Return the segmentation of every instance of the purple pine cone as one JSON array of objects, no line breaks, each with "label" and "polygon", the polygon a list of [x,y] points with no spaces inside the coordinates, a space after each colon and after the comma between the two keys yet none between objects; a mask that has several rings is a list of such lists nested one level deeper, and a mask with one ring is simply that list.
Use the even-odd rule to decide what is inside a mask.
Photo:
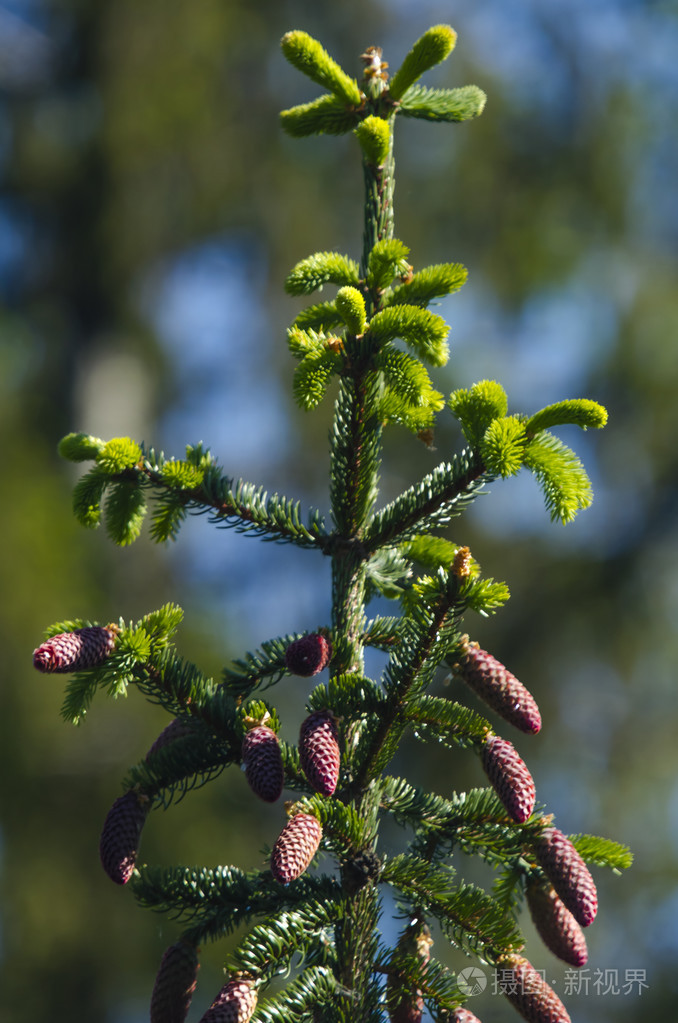
[{"label": "purple pine cone", "polygon": [[289,819],[275,843],[271,858],[271,868],[274,878],[282,884],[288,884],[299,877],[309,866],[318,848],[322,835],[322,828],[316,817],[305,813],[298,813]]},{"label": "purple pine cone", "polygon": [[598,902],[596,886],[586,864],[571,842],[561,831],[552,827],[544,830],[535,844],[534,850],[538,861],[562,901],[582,927],[590,926],[596,915]]},{"label": "purple pine cone", "polygon": [[517,954],[499,961],[498,966],[499,989],[528,1023],[571,1023],[571,1019],[564,1006],[553,990],[527,959]]},{"label": "purple pine cone", "polygon": [[272,803],[278,800],[282,792],[284,784],[284,772],[281,751],[277,735],[272,729],[264,725],[260,725],[249,730],[244,738],[242,746],[242,759],[247,780],[253,792],[264,801]]},{"label": "purple pine cone", "polygon": [[57,635],[49,639],[33,652],[33,663],[35,668],[46,673],[68,673],[75,672],[101,664],[111,652],[115,644],[115,634],[112,630],[99,626],[92,626]]},{"label": "purple pine cone", "polygon": [[506,721],[526,733],[536,734],[541,728],[541,716],[535,700],[523,684],[498,660],[474,643],[467,643],[462,655],[454,668],[455,673],[467,685],[490,707]]},{"label": "purple pine cone", "polygon": [[255,1010],[257,1002],[257,994],[251,980],[242,977],[231,980],[222,988],[217,997],[205,1014],[201,1018],[200,1023],[248,1023]]},{"label": "purple pine cone", "polygon": [[185,940],[180,940],[165,951],[157,974],[150,1005],[150,1023],[185,1023],[196,986],[199,967],[197,948]]},{"label": "purple pine cone", "polygon": [[528,883],[526,892],[528,907],[535,926],[546,947],[561,960],[576,968],[586,965],[588,955],[586,941],[581,928],[574,917],[561,900],[551,885],[543,884],[539,880]]},{"label": "purple pine cone", "polygon": [[451,1023],[482,1023],[474,1014],[464,1007],[459,1007],[452,1012]]},{"label": "purple pine cone", "polygon": [[146,760],[153,756],[157,751],[178,740],[196,734],[197,729],[196,725],[189,721],[186,721],[180,718],[175,718],[168,724],[158,736],[149,749],[146,755]]},{"label": "purple pine cone", "polygon": [[287,667],[290,672],[302,677],[310,677],[316,675],[326,667],[332,657],[332,647],[328,640],[321,633],[312,633],[292,642],[286,650],[285,658]]},{"label": "purple pine cone", "polygon": [[482,751],[482,761],[483,767],[495,791],[512,819],[520,824],[526,822],[533,812],[536,796],[535,784],[527,767],[511,743],[495,735],[490,735],[487,739]]},{"label": "purple pine cone", "polygon": [[148,812],[148,798],[130,790],[114,802],[106,818],[100,840],[100,858],[104,870],[115,883],[123,885],[128,882],[134,871],[142,829]]},{"label": "purple pine cone", "polygon": [[299,743],[300,762],[310,786],[318,793],[328,796],[333,794],[337,785],[340,767],[340,753],[337,737],[337,728],[333,714],[326,710],[319,710],[309,715],[301,725]]}]

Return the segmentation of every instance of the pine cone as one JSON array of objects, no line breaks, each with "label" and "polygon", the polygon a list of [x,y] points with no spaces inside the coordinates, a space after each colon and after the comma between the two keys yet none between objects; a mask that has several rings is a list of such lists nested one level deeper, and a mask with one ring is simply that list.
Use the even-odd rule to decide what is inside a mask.
[{"label": "pine cone", "polygon": [[196,986],[199,967],[197,950],[194,945],[182,939],[168,948],[163,955],[153,990],[150,1008],[150,1023],[185,1023]]},{"label": "pine cone", "polygon": [[242,746],[242,759],[247,780],[253,792],[264,801],[272,803],[279,799],[284,786],[284,772],[281,752],[277,734],[270,728],[261,724],[249,730],[244,738]]},{"label": "pine cone", "polygon": [[527,767],[511,743],[495,735],[490,735],[487,739],[482,751],[482,761],[483,767],[493,787],[512,819],[520,824],[526,822],[533,812],[536,795],[535,784]]},{"label": "pine cone", "polygon": [[321,710],[311,713],[301,725],[299,741],[299,751],[302,768],[311,787],[317,792],[326,796],[332,795],[336,789],[340,767],[340,753],[337,738],[337,729],[334,717],[329,711]]},{"label": "pine cone", "polygon": [[525,686],[494,657],[480,648],[474,643],[466,645],[462,656],[454,666],[455,674],[490,707],[506,721],[526,733],[538,733],[541,727],[541,716],[536,702]]},{"label": "pine cone", "polygon": [[149,749],[146,755],[146,760],[152,757],[157,751],[178,740],[196,734],[198,727],[195,723],[178,718],[175,718],[168,724],[158,736]]},{"label": "pine cone", "polygon": [[271,858],[271,868],[274,878],[282,884],[288,884],[299,877],[309,866],[317,850],[322,834],[322,828],[316,817],[305,813],[299,813],[290,818],[275,843]]},{"label": "pine cone", "polygon": [[33,663],[35,668],[46,673],[68,673],[75,672],[101,664],[111,652],[115,644],[115,634],[112,630],[99,626],[79,628],[73,631],[59,634],[49,639],[33,652]]},{"label": "pine cone", "polygon": [[560,999],[528,960],[515,954],[500,961],[498,965],[500,972],[499,988],[512,1004],[528,1023],[571,1023],[570,1017]]},{"label": "pine cone", "polygon": [[550,885],[546,886],[537,880],[529,882],[526,890],[527,902],[534,925],[547,948],[560,959],[574,967],[583,967],[588,959],[586,940],[578,923]]},{"label": "pine cone", "polygon": [[[396,955],[395,971],[389,974],[387,982],[387,1006],[391,1023],[421,1023],[424,1010],[424,1001],[421,990],[417,988],[412,990],[406,974],[398,972]],[[397,949],[402,955],[415,957],[424,965],[430,961],[430,950],[433,943],[428,926],[416,917],[399,938]]]},{"label": "pine cone", "polygon": [[109,811],[102,830],[99,849],[102,866],[107,874],[115,883],[123,885],[128,882],[134,870],[142,830],[147,814],[148,799],[131,790],[115,800]]},{"label": "pine cone", "polygon": [[285,659],[287,667],[291,673],[304,677],[310,677],[316,675],[326,667],[332,657],[332,646],[324,636],[318,633],[311,633],[292,642],[286,650]]},{"label": "pine cone", "polygon": [[215,1000],[207,1011],[198,1023],[248,1023],[255,1010],[258,998],[252,981],[244,977],[236,977],[228,982],[221,990]]},{"label": "pine cone", "polygon": [[457,1007],[454,1011],[450,1019],[450,1023],[482,1023],[474,1014],[464,1007]]},{"label": "pine cone", "polygon": [[585,863],[568,838],[557,828],[547,828],[542,832],[535,845],[534,850],[538,861],[562,901],[580,925],[585,927],[591,924],[597,914],[597,890],[592,877]]}]

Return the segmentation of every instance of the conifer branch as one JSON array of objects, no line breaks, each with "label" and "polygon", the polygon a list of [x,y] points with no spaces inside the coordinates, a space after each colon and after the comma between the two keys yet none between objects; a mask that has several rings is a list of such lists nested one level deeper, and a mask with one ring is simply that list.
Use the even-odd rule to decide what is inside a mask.
[{"label": "conifer branch", "polygon": [[450,462],[442,464],[380,511],[374,516],[363,542],[367,550],[376,550],[384,545],[411,539],[419,533],[447,524],[452,518],[460,514],[475,498],[489,478],[484,465],[476,453],[465,451]]},{"label": "conifer branch", "polygon": [[[553,518],[566,522],[591,501],[590,481],[576,455],[546,429],[572,423],[584,428],[604,426],[607,412],[588,398],[556,402],[531,415],[509,414],[506,391],[489,379],[452,392],[447,402],[470,447],[437,467],[375,514],[384,430],[395,421],[427,440],[445,401],[425,366],[446,363],[448,325],[427,305],[463,286],[467,270],[457,262],[412,269],[408,246],[394,236],[394,128],[398,114],[433,121],[462,121],[480,114],[486,98],[477,86],[434,90],[418,84],[422,73],[449,56],[457,36],[449,26],[439,24],[419,38],[390,82],[379,47],[366,49],[362,82],[354,80],[304,31],[289,31],[281,42],[287,60],[328,93],[282,113],[283,128],[292,136],[352,133],[361,153],[365,192],[361,262],[334,251],[319,251],[297,262],[284,283],[288,294],[306,296],[332,284],[338,293],[299,312],[286,338],[296,364],[292,393],[308,412],[322,401],[334,376],[339,384],[330,439],[331,533],[315,508],[303,520],[300,502],[226,476],[203,446],[187,447],[185,459],[170,459],[123,436],[108,441],[75,432],[62,439],[59,452],[71,461],[95,463],[74,488],[74,514],[87,529],[103,523],[113,541],[126,546],[139,536],[151,497],[151,537],[159,542],[175,539],[188,514],[204,514],[218,527],[326,554],[332,562],[332,626],[269,639],[225,669],[218,684],[180,656],[170,642],[182,611],[170,604],[135,622],[104,625],[82,620],[57,623],[33,656],[40,671],[70,674],[63,715],[79,722],[98,689],[116,698],[133,685],[174,719],[124,781],[126,790],[107,815],[100,847],[104,869],[120,885],[129,881],[140,904],[188,925],[175,961],[190,966],[173,1019],[185,1018],[194,984],[198,945],[253,925],[229,953],[230,979],[208,1015],[270,1023],[377,1023],[421,1020],[425,1003],[435,1019],[452,1020],[462,999],[453,973],[430,956],[428,922],[436,921],[450,945],[496,965],[523,948],[515,917],[525,890],[547,878],[578,928],[592,922],[598,898],[584,859],[621,871],[632,862],[627,848],[593,835],[564,836],[535,802],[535,783],[517,751],[473,709],[427,692],[442,664],[457,668],[473,646],[487,704],[500,712],[519,691],[518,680],[460,631],[465,612],[490,615],[509,598],[507,585],[483,576],[469,549],[433,533],[467,508],[487,482],[528,468],[538,480]],[[242,764],[252,795],[273,804],[287,787],[298,794],[266,862],[248,872],[232,866],[135,869],[139,838],[149,808],[168,806],[232,765]],[[408,727],[419,740],[476,751],[493,786],[443,797],[384,774]],[[280,739],[277,709],[252,694],[272,688],[288,673],[309,679],[329,667],[331,676],[310,691],[297,745]],[[500,871],[491,894],[456,879],[454,856],[461,850]],[[384,948],[379,929],[384,884],[394,891],[399,911],[410,916],[395,949]],[[391,858],[376,847],[383,814],[408,830],[406,851]],[[376,594],[400,601],[401,617],[366,618],[366,604]],[[389,653],[381,684],[364,675],[365,646]],[[301,971],[283,992],[261,1001],[265,985],[292,968]],[[151,1013],[172,993],[164,974]],[[542,721],[536,712],[523,730],[534,733]],[[312,872],[330,857],[334,872]]]}]

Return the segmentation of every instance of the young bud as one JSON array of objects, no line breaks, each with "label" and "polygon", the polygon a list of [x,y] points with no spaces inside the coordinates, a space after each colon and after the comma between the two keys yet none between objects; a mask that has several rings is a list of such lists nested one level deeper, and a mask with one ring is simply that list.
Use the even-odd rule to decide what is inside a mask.
[{"label": "young bud", "polygon": [[236,976],[223,987],[215,1000],[198,1023],[248,1023],[254,1012],[257,1002],[257,994],[252,981],[244,976]]},{"label": "young bud", "polygon": [[35,668],[46,673],[70,673],[97,666],[107,658],[115,644],[115,633],[110,629],[99,626],[91,626],[53,636],[36,649],[33,654],[33,663]]},{"label": "young bud", "polygon": [[562,901],[580,925],[585,927],[591,924],[597,913],[597,889],[588,868],[570,840],[557,828],[546,828],[535,844],[534,850],[537,860]]},{"label": "young bud", "polygon": [[285,656],[287,668],[292,673],[304,677],[310,677],[316,675],[326,667],[332,657],[332,647],[328,640],[322,635],[318,633],[311,633],[294,641],[288,646]]},{"label": "young bud", "polygon": [[390,130],[388,121],[380,117],[370,115],[360,122],[354,130],[368,164],[377,167],[382,166],[388,157],[390,145]]},{"label": "young bud", "polygon": [[326,88],[346,104],[360,106],[362,97],[356,81],[348,76],[343,70],[327,53],[319,42],[303,31],[294,30],[286,33],[281,40],[283,54],[291,64],[318,84]]},{"label": "young bud", "polygon": [[299,813],[290,818],[274,845],[271,858],[271,868],[274,878],[282,884],[288,884],[299,877],[309,866],[318,848],[322,834],[322,828],[316,817],[303,813]]},{"label": "young bud", "polygon": [[358,336],[363,334],[367,325],[365,301],[359,290],[353,286],[347,285],[338,290],[335,300],[335,305],[345,324],[350,334]]},{"label": "young bud", "polygon": [[490,735],[487,739],[482,751],[482,761],[483,767],[495,791],[512,819],[519,823],[524,823],[533,813],[536,795],[535,784],[527,767],[511,743],[495,735]]},{"label": "young bud", "polygon": [[104,824],[100,840],[100,855],[102,866],[109,877],[117,884],[123,885],[128,882],[134,871],[142,829],[148,812],[148,798],[138,794],[132,789],[116,799],[109,811]]},{"label": "young bud", "polygon": [[576,968],[584,966],[588,959],[586,940],[578,923],[551,886],[542,884],[538,879],[529,883],[526,890],[527,902],[534,925],[547,948],[561,960]]},{"label": "young bud", "polygon": [[454,666],[454,670],[458,677],[506,721],[526,733],[536,734],[541,729],[541,716],[535,700],[523,684],[496,659],[476,644],[467,642],[458,661]]},{"label": "young bud", "polygon": [[498,983],[499,989],[528,1023],[571,1023],[570,1017],[562,1003],[553,990],[527,959],[516,954],[505,958],[498,963]]},{"label": "young bud", "polygon": [[252,791],[264,801],[272,803],[278,800],[282,792],[284,784],[284,772],[281,751],[277,735],[272,729],[264,725],[259,725],[249,730],[244,738],[242,746],[242,760],[245,767],[245,775]]},{"label": "young bud", "polygon": [[326,796],[332,795],[336,789],[340,767],[340,753],[337,737],[337,727],[333,716],[330,711],[320,710],[311,714],[301,725],[299,743],[301,766],[311,787],[317,792]]},{"label": "young bud", "polygon": [[194,945],[182,939],[168,948],[163,955],[153,990],[150,1009],[150,1023],[185,1023],[196,986],[199,966],[197,949]]},{"label": "young bud", "polygon": [[390,95],[395,100],[399,100],[411,85],[415,83],[424,72],[446,59],[456,43],[456,33],[449,25],[437,25],[427,30],[414,45],[405,58],[400,68],[394,75],[390,84]]}]

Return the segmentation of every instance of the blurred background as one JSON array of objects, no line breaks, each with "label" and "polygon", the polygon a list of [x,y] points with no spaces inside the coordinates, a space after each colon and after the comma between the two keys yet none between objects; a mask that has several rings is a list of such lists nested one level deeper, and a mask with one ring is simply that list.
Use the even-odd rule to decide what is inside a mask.
[{"label": "blurred background", "polygon": [[[353,138],[289,141],[278,128],[278,109],[313,98],[319,90],[282,61],[278,38],[291,27],[309,31],[355,76],[364,47],[379,44],[393,69],[428,25],[449,21],[460,34],[456,52],[426,84],[482,86],[490,99],[481,119],[458,127],[398,121],[396,232],[410,247],[414,267],[448,260],[469,266],[469,284],[438,309],[451,322],[452,359],[434,380],[444,393],[490,375],[505,384],[513,411],[531,412],[561,397],[587,396],[607,404],[611,423],[600,435],[561,432],[583,458],[594,480],[595,504],[567,528],[552,525],[531,477],[496,485],[448,535],[471,546],[487,574],[508,581],[513,599],[495,619],[467,623],[472,636],[505,662],[536,695],[545,719],[541,735],[516,740],[560,829],[611,836],[633,848],[636,863],[622,878],[595,868],[602,908],[590,932],[586,983],[573,984],[526,924],[528,952],[582,1023],[675,1019],[678,942],[678,701],[674,679],[678,653],[678,219],[676,106],[678,102],[678,4],[673,0],[484,0],[480,3],[386,0],[259,0],[0,0],[0,424],[2,460],[0,619],[2,713],[0,717],[0,1018],[3,1023],[142,1023],[161,953],[180,933],[176,923],[137,909],[131,894],[111,886],[97,862],[99,829],[129,765],[139,760],[168,719],[135,694],[113,705],[101,700],[78,730],[59,719],[64,680],[35,674],[30,658],[48,623],[65,618],[134,619],[172,599],[187,611],[178,648],[210,674],[268,638],[317,626],[329,618],[328,566],[302,551],[258,543],[195,518],[169,550],[142,540],[125,551],[74,524],[69,495],[78,471],[56,458],[56,442],[69,430],[135,437],[181,458],[186,443],[208,443],[227,471],[326,509],[328,403],[309,416],[294,408],[284,331],[301,304],[284,296],[281,283],[294,262],[321,248],[360,257],[363,179]],[[151,863],[256,866],[280,829],[280,808],[254,805],[241,773],[233,770],[146,826],[141,859]],[[452,423],[437,431],[435,452],[397,429],[387,435],[382,494],[388,499],[459,447]],[[445,792],[484,783],[477,760],[411,743],[395,765],[419,783]],[[190,1018],[197,1020],[220,986],[224,945],[208,946]],[[286,737],[295,738],[309,685],[290,680],[275,693]],[[488,1023],[518,1018],[489,986],[470,1006]],[[461,862],[459,875],[490,883],[477,864]]]}]

